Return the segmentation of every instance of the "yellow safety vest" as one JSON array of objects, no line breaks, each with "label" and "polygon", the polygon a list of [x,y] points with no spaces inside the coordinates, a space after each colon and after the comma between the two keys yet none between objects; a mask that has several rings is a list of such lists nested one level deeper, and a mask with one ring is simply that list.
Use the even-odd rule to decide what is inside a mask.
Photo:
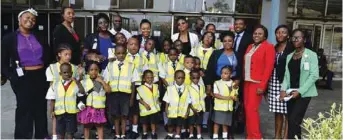
[{"label": "yellow safety vest", "polygon": [[184,80],[185,85],[191,85],[192,81],[191,83],[190,72],[187,73],[184,68],[183,70],[185,73],[185,82]]},{"label": "yellow safety vest", "polygon": [[215,44],[214,45],[215,49],[219,50],[221,46],[222,48],[223,45],[221,41],[217,39],[216,41],[215,39]]},{"label": "yellow safety vest", "polygon": [[204,85],[200,85],[200,90],[196,89],[192,86],[190,86],[190,94],[192,101],[192,106],[200,112],[201,111],[206,112],[205,102],[204,100],[206,96],[205,92],[205,88]]},{"label": "yellow safety vest", "polygon": [[61,115],[65,113],[74,114],[76,114],[78,111],[76,103],[77,93],[78,95],[79,90],[75,81],[72,81],[69,86],[66,92],[63,85],[64,84],[60,81],[54,83],[54,88],[53,88],[57,94],[55,101],[54,111],[56,115]]},{"label": "yellow safety vest", "polygon": [[162,53],[158,53],[158,57],[159,57],[161,63],[165,63],[170,61],[168,55],[169,54]]},{"label": "yellow safety vest", "polygon": [[177,89],[175,85],[171,85],[173,86],[169,86],[168,85],[166,94],[168,94],[169,99],[168,114],[168,118],[175,118],[180,117],[185,118],[186,116],[187,110],[189,106],[189,104],[187,101],[187,100],[189,97],[189,86],[185,85],[184,91],[183,92],[181,96],[182,97],[179,97]]},{"label": "yellow safety vest", "polygon": [[207,67],[210,57],[212,54],[214,50],[215,49],[211,48],[204,54],[203,50],[201,48],[203,47],[201,46],[194,48],[195,49],[194,52],[194,56],[196,56],[200,58],[201,64],[201,68],[202,68],[206,70],[207,68]]},{"label": "yellow safety vest", "polygon": [[[105,104],[106,98],[105,92],[103,88],[101,88],[100,92],[92,91],[92,92],[88,94],[86,101],[86,105],[94,108],[99,109],[105,108]],[[91,90],[92,90],[94,86],[93,82],[89,77],[89,75],[86,75],[84,79],[81,82],[87,93]]]},{"label": "yellow safety vest", "polygon": [[183,65],[184,64],[184,60],[185,56],[184,54],[179,54],[181,55],[180,58],[178,56],[178,62]]},{"label": "yellow safety vest", "polygon": [[140,115],[141,116],[145,116],[153,114],[158,112],[159,110],[160,112],[159,97],[158,90],[158,86],[157,84],[153,84],[153,91],[150,90],[147,86],[143,85],[139,86],[137,89],[139,97],[150,106],[151,109],[149,110],[147,110],[143,104],[139,103]]},{"label": "yellow safety vest", "polygon": [[158,57],[158,54],[152,53],[150,53],[150,57],[148,60],[147,56],[147,52],[145,50],[142,54],[143,58],[146,60],[146,64],[147,64],[149,70],[150,70],[154,73],[154,77],[157,78],[158,76],[158,71],[159,73],[158,66],[158,65],[160,61]]},{"label": "yellow safety vest", "polygon": [[[134,61],[131,55],[126,55],[125,61],[127,61],[134,64],[135,68],[136,68],[139,75],[142,76],[143,72],[143,68],[145,64],[146,66],[147,60],[145,58],[140,55],[135,57]],[[140,83],[142,81],[136,81]]]},{"label": "yellow safety vest", "polygon": [[[238,94],[238,89],[233,89],[232,87],[228,87],[222,80],[219,80],[214,83],[217,87],[220,95],[225,96],[237,96]],[[221,111],[233,111],[233,105],[234,101],[232,100],[223,100],[215,98],[214,103],[214,110]]]},{"label": "yellow safety vest", "polygon": [[173,64],[170,60],[169,62],[164,63],[163,66],[164,69],[166,74],[165,80],[167,81],[168,85],[173,85],[174,81],[174,75],[176,70],[181,70],[183,69],[183,65],[178,62],[176,62],[176,68],[174,71]]},{"label": "yellow safety vest", "polygon": [[[62,80],[62,78],[59,73],[60,71],[60,65],[62,65],[58,62],[57,62],[53,64],[50,64],[49,69],[54,77],[53,80],[54,81],[58,81]],[[77,66],[73,64],[70,63],[70,64],[72,67],[72,77],[77,78],[79,76],[77,70]]]},{"label": "yellow safety vest", "polygon": [[131,80],[133,76],[133,73],[135,68],[134,64],[126,61],[123,61],[123,65],[121,66],[121,70],[119,70],[119,65],[118,67],[119,61],[114,61],[116,62],[110,62],[107,67],[109,78],[109,83],[112,92],[123,92],[129,94],[131,94],[131,84],[132,84]]}]

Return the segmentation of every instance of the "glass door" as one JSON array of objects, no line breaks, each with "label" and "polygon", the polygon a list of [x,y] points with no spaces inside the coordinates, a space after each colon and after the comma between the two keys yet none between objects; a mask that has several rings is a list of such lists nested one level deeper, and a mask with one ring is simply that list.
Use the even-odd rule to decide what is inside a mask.
[{"label": "glass door", "polygon": [[306,42],[305,47],[310,49],[314,51],[318,50],[319,47],[320,49],[321,39],[321,34],[323,26],[324,25],[317,24],[313,24],[299,23],[297,26],[297,28],[304,29],[305,33],[306,33],[305,38],[306,38]]},{"label": "glass door", "polygon": [[328,69],[334,72],[334,77],[337,78],[342,78],[342,27],[337,25],[325,25],[324,28],[324,36],[322,44],[322,48],[324,49],[324,53],[327,58],[328,64]]}]

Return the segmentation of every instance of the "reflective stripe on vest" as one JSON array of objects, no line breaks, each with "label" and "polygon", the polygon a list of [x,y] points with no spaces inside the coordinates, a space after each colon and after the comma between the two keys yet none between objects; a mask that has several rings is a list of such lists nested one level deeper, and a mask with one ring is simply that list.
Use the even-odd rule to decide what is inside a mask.
[{"label": "reflective stripe on vest", "polygon": [[[221,111],[233,111],[233,100],[223,100],[215,98],[214,104],[214,110]],[[219,80],[220,81],[216,81],[215,83],[218,89],[220,95],[225,96],[237,96],[238,94],[238,89],[233,89],[232,87],[230,92],[229,88],[223,81]]]},{"label": "reflective stripe on vest", "polygon": [[152,53],[150,53],[150,59],[147,59],[147,52],[145,51],[142,53],[145,60],[146,60],[146,64],[148,65],[148,69],[152,71],[154,73],[154,77],[156,77],[157,79],[158,74],[158,70],[159,72],[158,67],[159,61],[160,61],[158,57],[158,54]]},{"label": "reflective stripe on vest", "polygon": [[182,70],[185,72],[185,77],[184,84],[187,85],[191,85],[192,81],[191,83],[190,72],[188,73],[184,70],[186,69]]},{"label": "reflective stripe on vest", "polygon": [[199,57],[199,58],[201,61],[201,68],[205,69],[206,71],[207,67],[210,57],[212,54],[214,50],[213,48],[209,49],[204,55],[203,49],[202,51],[201,46],[197,47],[196,48],[195,53],[194,55],[198,57]]},{"label": "reflective stripe on vest", "polygon": [[215,47],[218,51],[222,45],[223,45],[221,41],[217,39],[218,40],[215,40],[214,48]]},{"label": "reflective stripe on vest", "polygon": [[184,64],[184,60],[185,56],[184,54],[180,54],[181,56],[182,57],[178,58],[178,62],[183,65]]},{"label": "reflective stripe on vest", "polygon": [[145,106],[143,104],[139,103],[140,115],[141,116],[145,116],[153,114],[159,111],[160,111],[159,100],[158,102],[159,97],[158,92],[158,86],[157,84],[153,84],[153,92],[147,87],[145,85],[141,85],[141,86],[137,88],[138,94],[143,101],[149,105],[151,109],[149,110],[147,110]]},{"label": "reflective stripe on vest", "polygon": [[164,70],[166,70],[166,75],[165,80],[167,81],[168,85],[173,85],[174,81],[174,75],[176,70],[182,70],[183,68],[182,64],[178,63],[176,63],[176,67],[175,71],[172,65],[172,62],[170,61],[171,62],[164,63]]},{"label": "reflective stripe on vest", "polygon": [[[58,61],[57,63],[51,64],[49,67],[50,70],[53,76],[53,81],[58,81],[62,80],[62,78],[59,73],[60,71],[60,65],[61,65]],[[77,66],[73,64],[71,64],[72,68],[72,73],[73,71],[72,77],[76,78],[78,77],[78,73],[76,72],[77,68]]]},{"label": "reflective stripe on vest", "polygon": [[72,114],[76,114],[78,111],[76,104],[76,97],[78,92],[78,88],[76,82],[74,81],[72,81],[69,86],[66,92],[65,90],[62,82],[55,82],[54,85],[55,93],[57,93],[57,95],[55,101],[55,107],[54,105],[55,110],[54,110],[56,115],[60,115],[66,113]]},{"label": "reflective stripe on vest", "polygon": [[168,118],[187,117],[184,115],[186,115],[189,104],[187,101],[187,98],[189,98],[189,86],[185,85],[185,88],[181,96],[181,98],[179,97],[177,89],[175,85],[171,86],[168,86],[167,91],[167,92],[169,99],[168,114]]},{"label": "reflective stripe on vest", "polygon": [[123,65],[121,66],[121,70],[119,70],[118,64],[113,62],[108,64],[109,81],[111,82],[109,84],[111,88],[112,93],[113,92],[124,92],[130,94],[131,94],[131,84],[132,84],[131,80],[133,76],[134,66],[135,65],[126,61],[123,61]]},{"label": "reflective stripe on vest", "polygon": [[132,61],[132,56],[126,55],[125,61],[132,63],[133,63],[135,68],[136,68],[139,75],[142,76],[143,72],[143,68],[147,61],[147,60],[140,55],[135,57],[134,61],[133,59]]},{"label": "reflective stripe on vest", "polygon": [[[105,90],[104,92],[103,87],[101,87],[101,89],[99,93],[95,92],[97,91],[92,91],[92,92],[88,94],[86,101],[86,105],[98,109],[105,108],[105,99],[106,101]],[[94,85],[93,81],[89,78],[89,75],[85,75],[87,76],[82,80],[82,84],[85,89],[86,93],[87,92],[92,89],[93,89]]]},{"label": "reflective stripe on vest", "polygon": [[197,88],[196,90],[193,86],[190,86],[190,94],[192,101],[192,106],[199,111],[207,112],[206,111],[205,102],[204,100],[206,96],[205,92],[205,88],[202,84],[200,87],[200,92]]}]

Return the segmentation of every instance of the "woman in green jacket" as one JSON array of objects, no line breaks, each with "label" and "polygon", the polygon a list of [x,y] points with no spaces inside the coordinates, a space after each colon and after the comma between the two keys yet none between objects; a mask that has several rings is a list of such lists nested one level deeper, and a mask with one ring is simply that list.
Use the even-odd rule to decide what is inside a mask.
[{"label": "woman in green jacket", "polygon": [[317,90],[315,84],[319,77],[318,61],[316,53],[304,47],[306,40],[304,37],[304,32],[296,28],[292,33],[292,40],[295,51],[287,56],[286,70],[284,78],[281,89],[280,100],[287,100],[287,98],[291,97],[287,104],[288,120],[288,139],[294,139],[296,135],[301,140],[301,124],[310,101],[312,97],[318,96]]}]

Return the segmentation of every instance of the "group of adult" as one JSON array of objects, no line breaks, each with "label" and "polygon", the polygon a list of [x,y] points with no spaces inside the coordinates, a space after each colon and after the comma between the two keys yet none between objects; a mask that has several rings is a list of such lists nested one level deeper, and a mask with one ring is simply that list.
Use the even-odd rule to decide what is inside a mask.
[{"label": "group of adult", "polygon": [[[171,36],[172,41],[181,40],[183,48],[181,53],[189,54],[193,48],[202,43],[220,49],[213,52],[208,63],[204,81],[207,88],[207,93],[211,94],[213,82],[220,79],[220,69],[228,65],[233,67],[233,79],[240,84],[240,106],[244,109],[247,138],[262,138],[260,126],[259,106],[264,96],[268,96],[269,110],[275,113],[275,138],[282,138],[283,123],[285,127],[283,138],[301,138],[301,124],[311,98],[317,95],[315,83],[318,78],[318,61],[316,53],[304,47],[306,41],[303,30],[296,29],[291,32],[286,25],[280,25],[275,31],[277,43],[275,47],[267,41],[268,35],[267,29],[261,25],[255,27],[252,34],[246,31],[246,22],[242,19],[236,19],[234,23],[235,33],[228,31],[220,35],[220,41],[212,40],[210,44],[202,42],[204,38],[201,30],[206,23],[202,20],[197,20],[197,31],[193,33],[189,31],[187,18],[178,18],[177,25],[178,33]],[[109,30],[110,20],[106,14],[98,14],[96,32],[87,36],[84,41],[84,50],[82,50],[80,37],[72,27],[75,17],[74,9],[67,7],[62,9],[61,15],[63,19],[62,23],[54,28],[52,48],[32,30],[35,25],[38,14],[35,10],[31,9],[20,12],[18,16],[19,28],[15,31],[4,36],[2,41],[1,62],[1,76],[8,79],[16,96],[17,104],[15,116],[15,139],[25,139],[34,138],[41,139],[48,136],[47,125],[47,112],[45,95],[50,84],[46,81],[45,70],[55,59],[55,47],[62,42],[70,45],[72,49],[71,63],[79,66],[84,58],[105,60],[101,68],[105,68],[109,55],[108,48],[115,48],[114,44],[124,44],[131,35],[128,31],[122,28],[122,18],[118,15],[113,18],[113,29]],[[151,36],[151,23],[147,20],[143,20],[140,25],[141,35],[137,35],[141,45],[149,38],[156,40],[156,51],[162,51],[162,45],[157,37]],[[205,32],[211,32],[214,39],[215,28],[214,24],[208,24]]]}]

